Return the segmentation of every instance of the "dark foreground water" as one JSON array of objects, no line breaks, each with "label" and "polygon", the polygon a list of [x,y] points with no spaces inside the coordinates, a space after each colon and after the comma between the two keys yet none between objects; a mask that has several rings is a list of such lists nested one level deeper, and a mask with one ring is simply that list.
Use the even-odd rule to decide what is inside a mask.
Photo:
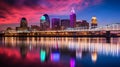
[{"label": "dark foreground water", "polygon": [[51,37],[3,37],[5,38],[0,38],[0,67],[6,67],[4,66],[11,67],[120,67],[120,38],[71,38],[66,37],[62,38],[54,37],[55,38]]}]

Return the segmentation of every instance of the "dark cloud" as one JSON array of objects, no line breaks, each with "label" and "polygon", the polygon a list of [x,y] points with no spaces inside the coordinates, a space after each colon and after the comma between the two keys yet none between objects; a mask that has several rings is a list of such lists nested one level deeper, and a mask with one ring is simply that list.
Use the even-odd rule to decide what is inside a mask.
[{"label": "dark cloud", "polygon": [[9,5],[9,6],[13,6],[16,5],[16,4],[18,0],[2,0],[2,2]]},{"label": "dark cloud", "polygon": [[7,8],[0,6],[0,14],[8,14],[12,15],[13,14],[10,10],[10,9],[6,7]]},{"label": "dark cloud", "polygon": [[14,8],[12,7],[17,8],[21,8],[25,6],[30,7],[37,6],[41,0],[0,0],[0,6],[4,7],[5,8]]},{"label": "dark cloud", "polygon": [[40,0],[25,0],[23,3],[24,5],[32,7],[30,6],[37,6],[39,4]]},{"label": "dark cloud", "polygon": [[7,18],[3,15],[0,15],[0,18],[5,18],[3,19]]}]

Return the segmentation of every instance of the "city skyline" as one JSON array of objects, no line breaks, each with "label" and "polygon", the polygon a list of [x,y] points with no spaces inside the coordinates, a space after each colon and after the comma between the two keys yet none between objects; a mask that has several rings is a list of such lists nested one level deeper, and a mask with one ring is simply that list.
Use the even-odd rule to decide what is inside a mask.
[{"label": "city skyline", "polygon": [[[18,23],[19,25],[20,18],[25,17],[29,20],[28,21],[29,26],[31,25],[35,25],[39,24],[40,18],[43,14],[48,14],[50,16],[50,20],[52,18],[54,18],[69,19],[69,16],[71,8],[74,7],[76,11],[76,16],[77,20],[87,20],[90,24],[92,16],[96,16],[98,20],[98,24],[100,25],[104,25],[114,23],[118,23],[120,22],[119,15],[120,8],[119,5],[119,0],[111,1],[113,0],[88,0],[90,1],[84,0],[73,0],[75,1],[69,0],[66,1],[60,0],[59,1],[55,0],[51,1],[47,0],[46,1],[40,0],[30,0],[29,2],[26,0],[18,0],[17,2],[14,0],[1,0],[0,3],[1,3],[0,12],[0,24],[1,28],[7,27],[10,26],[10,27],[19,26]],[[65,7],[63,7],[64,4]],[[58,5],[55,4],[57,3]],[[62,3],[63,5],[61,5]],[[4,5],[4,9],[3,7]],[[21,9],[18,9],[19,8]]]}]

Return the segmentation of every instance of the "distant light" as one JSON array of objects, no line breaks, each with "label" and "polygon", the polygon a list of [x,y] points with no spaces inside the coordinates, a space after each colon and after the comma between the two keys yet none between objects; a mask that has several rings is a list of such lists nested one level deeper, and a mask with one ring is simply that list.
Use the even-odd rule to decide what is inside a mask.
[{"label": "distant light", "polygon": [[72,58],[70,60],[70,67],[75,67],[75,60],[76,59]]},{"label": "distant light", "polygon": [[41,62],[44,62],[46,58],[46,51],[44,50],[40,50],[40,58]]},{"label": "distant light", "polygon": [[60,53],[58,52],[53,52],[55,53],[51,53],[51,61],[55,61],[56,62],[60,61]]}]

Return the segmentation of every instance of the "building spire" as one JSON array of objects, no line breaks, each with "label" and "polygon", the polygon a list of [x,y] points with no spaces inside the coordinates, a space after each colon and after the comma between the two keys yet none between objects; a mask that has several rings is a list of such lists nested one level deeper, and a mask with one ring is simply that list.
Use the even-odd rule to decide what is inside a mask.
[{"label": "building spire", "polygon": [[71,14],[75,13],[75,11],[74,7],[72,7]]}]

